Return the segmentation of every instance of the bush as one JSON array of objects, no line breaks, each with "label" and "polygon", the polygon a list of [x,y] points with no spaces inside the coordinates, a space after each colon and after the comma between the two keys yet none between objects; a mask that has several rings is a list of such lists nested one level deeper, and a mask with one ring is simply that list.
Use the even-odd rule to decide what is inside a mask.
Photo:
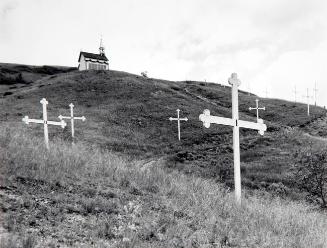
[{"label": "bush", "polygon": [[309,193],[315,196],[320,200],[323,207],[327,207],[327,154],[326,147],[315,147],[312,143],[310,145],[295,153],[295,162],[294,169],[296,180],[300,186],[300,187],[304,189]]},{"label": "bush", "polygon": [[141,71],[141,76],[145,77],[143,78],[148,78],[148,74],[147,76],[148,72],[147,71],[143,71],[142,73]]}]

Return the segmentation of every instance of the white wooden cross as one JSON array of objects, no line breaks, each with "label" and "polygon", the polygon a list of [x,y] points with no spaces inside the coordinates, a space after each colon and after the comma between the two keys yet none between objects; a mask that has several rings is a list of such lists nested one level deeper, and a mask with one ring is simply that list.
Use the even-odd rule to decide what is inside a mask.
[{"label": "white wooden cross", "polygon": [[206,128],[209,128],[211,123],[232,126],[233,128],[233,144],[234,166],[234,174],[235,194],[236,202],[241,205],[241,181],[240,158],[239,130],[240,127],[245,128],[257,130],[259,131],[259,134],[263,135],[267,128],[262,119],[258,119],[257,123],[239,120],[238,105],[238,86],[240,85],[240,81],[237,77],[237,73],[233,73],[228,81],[232,86],[232,118],[226,118],[214,116],[210,116],[210,111],[206,109],[199,117],[199,118],[203,123]]},{"label": "white wooden cross", "polygon": [[298,91],[296,89],[296,84],[294,87],[295,100],[295,104],[297,101],[297,95]]},{"label": "white wooden cross", "polygon": [[309,99],[313,97],[309,95],[309,88],[307,88],[307,95],[302,97],[308,98],[307,99],[307,115],[310,116],[310,104]]},{"label": "white wooden cross", "polygon": [[254,100],[256,101],[256,107],[255,108],[249,107],[249,109],[250,111],[256,109],[257,122],[259,122],[259,110],[265,110],[265,107],[259,108],[259,103],[258,105],[259,100],[258,99]]},{"label": "white wooden cross", "polygon": [[247,86],[248,92],[249,97],[251,95],[250,91],[251,93],[251,86],[249,82],[248,84],[248,88]]},{"label": "white wooden cross", "polygon": [[[73,110],[74,106],[72,102],[69,106],[70,108],[70,116],[65,116],[59,115],[58,117],[60,120],[65,119],[70,119],[71,121],[71,128],[72,138],[74,139],[74,120],[80,120],[84,121],[87,119],[84,116],[80,117],[74,117],[74,113]],[[74,142],[74,140],[72,141]]]},{"label": "white wooden cross", "polygon": [[180,110],[179,109],[175,110],[177,111],[177,118],[174,118],[170,117],[169,119],[170,121],[177,120],[178,124],[178,138],[180,142],[180,121],[188,121],[188,118],[180,118],[179,114]]},{"label": "white wooden cross", "polygon": [[48,102],[44,97],[40,102],[43,106],[43,120],[33,119],[31,119],[27,116],[26,116],[21,120],[27,124],[32,123],[37,123],[44,124],[44,131],[45,143],[48,150],[49,150],[49,144],[48,129],[48,125],[57,125],[63,127],[61,128],[65,128],[66,124],[66,122],[62,120],[60,122],[52,121],[48,121],[47,114],[47,106]]},{"label": "white wooden cross", "polygon": [[316,82],[315,81],[315,86],[313,90],[314,92],[314,97],[315,105],[316,107],[317,96],[317,92],[318,90],[316,86]]}]

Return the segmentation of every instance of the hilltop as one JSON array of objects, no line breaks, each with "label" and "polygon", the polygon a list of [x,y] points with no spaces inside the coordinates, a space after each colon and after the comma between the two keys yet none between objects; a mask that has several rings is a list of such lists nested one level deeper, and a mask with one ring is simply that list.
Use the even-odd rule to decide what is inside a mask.
[{"label": "hilltop", "polygon": [[[7,81],[0,81],[1,109],[0,155],[2,163],[0,177],[0,209],[4,225],[0,229],[0,239],[9,247],[55,246],[60,245],[78,247],[222,247],[324,247],[326,242],[327,219],[324,212],[319,213],[316,199],[304,192],[292,175],[294,156],[299,149],[310,145],[310,142],[325,144],[326,111],[319,107],[311,107],[311,117],[306,116],[306,105],[277,99],[260,98],[260,105],[267,108],[259,113],[269,128],[263,137],[255,131],[240,130],[241,150],[242,184],[244,188],[244,205],[240,208],[234,205],[233,194],[232,128],[215,125],[206,130],[198,119],[204,109],[209,109],[212,115],[231,117],[231,90],[228,86],[206,82],[186,81],[170,81],[144,77],[120,71],[78,71],[73,68],[60,68],[52,74],[33,72],[35,79],[25,84],[12,82],[9,89]],[[75,122],[76,145],[71,147],[70,128],[49,127],[51,152],[46,151],[43,142],[43,131],[40,125],[32,124],[26,125],[20,120],[26,115],[32,118],[42,118],[42,107],[39,102],[44,97],[48,100],[48,120],[58,120],[58,115],[69,115],[69,103],[74,102],[76,115],[87,117],[86,122]],[[255,112],[247,109],[255,104],[256,95],[241,91],[239,95],[240,115],[241,120],[256,121]],[[181,124],[181,143],[177,138],[177,124],[169,122],[168,117],[175,117],[177,108],[181,109],[181,116],[190,120]],[[1,64],[2,71],[15,65]]]},{"label": "hilltop", "polygon": [[44,77],[50,76],[61,73],[64,73],[75,70],[77,69],[73,67],[55,66],[37,66],[18,64],[0,63],[0,90],[4,96],[9,95],[18,88],[25,87]]}]

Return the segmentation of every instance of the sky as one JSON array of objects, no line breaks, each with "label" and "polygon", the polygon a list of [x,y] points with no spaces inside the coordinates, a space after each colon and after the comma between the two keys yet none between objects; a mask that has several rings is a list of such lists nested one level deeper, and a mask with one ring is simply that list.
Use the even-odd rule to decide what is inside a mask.
[{"label": "sky", "polygon": [[327,85],[325,81],[325,69],[327,61],[327,0],[321,0],[155,0],[40,0],[0,0],[0,62],[39,65],[51,65],[78,66],[78,57],[80,50],[97,53],[101,36],[111,69],[138,74],[144,71],[148,72],[149,77],[173,80],[196,80],[226,84],[232,72],[236,72],[242,82],[240,89],[250,91],[262,97],[268,96],[295,101],[295,86],[297,93],[297,101],[306,102],[306,89],[309,88],[310,102],[314,101],[314,89],[316,83],[317,90],[317,104],[321,106],[327,105]]}]

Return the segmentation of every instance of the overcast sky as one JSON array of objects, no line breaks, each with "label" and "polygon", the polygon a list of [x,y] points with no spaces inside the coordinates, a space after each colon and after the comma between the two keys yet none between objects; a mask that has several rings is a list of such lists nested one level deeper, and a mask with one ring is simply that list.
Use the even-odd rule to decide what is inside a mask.
[{"label": "overcast sky", "polygon": [[232,72],[237,72],[242,82],[241,89],[250,90],[264,98],[267,87],[269,97],[273,97],[294,100],[294,86],[298,91],[298,101],[305,101],[302,97],[308,87],[312,96],[315,81],[318,89],[317,102],[321,105],[327,105],[325,70],[327,59],[327,15],[326,0],[143,0],[23,0],[0,0],[0,62],[46,65],[78,66],[77,60],[80,50],[91,52],[98,52],[99,42],[102,35],[111,69],[120,70],[138,74],[146,70],[151,77],[173,80],[205,80],[214,82],[225,83]]}]

